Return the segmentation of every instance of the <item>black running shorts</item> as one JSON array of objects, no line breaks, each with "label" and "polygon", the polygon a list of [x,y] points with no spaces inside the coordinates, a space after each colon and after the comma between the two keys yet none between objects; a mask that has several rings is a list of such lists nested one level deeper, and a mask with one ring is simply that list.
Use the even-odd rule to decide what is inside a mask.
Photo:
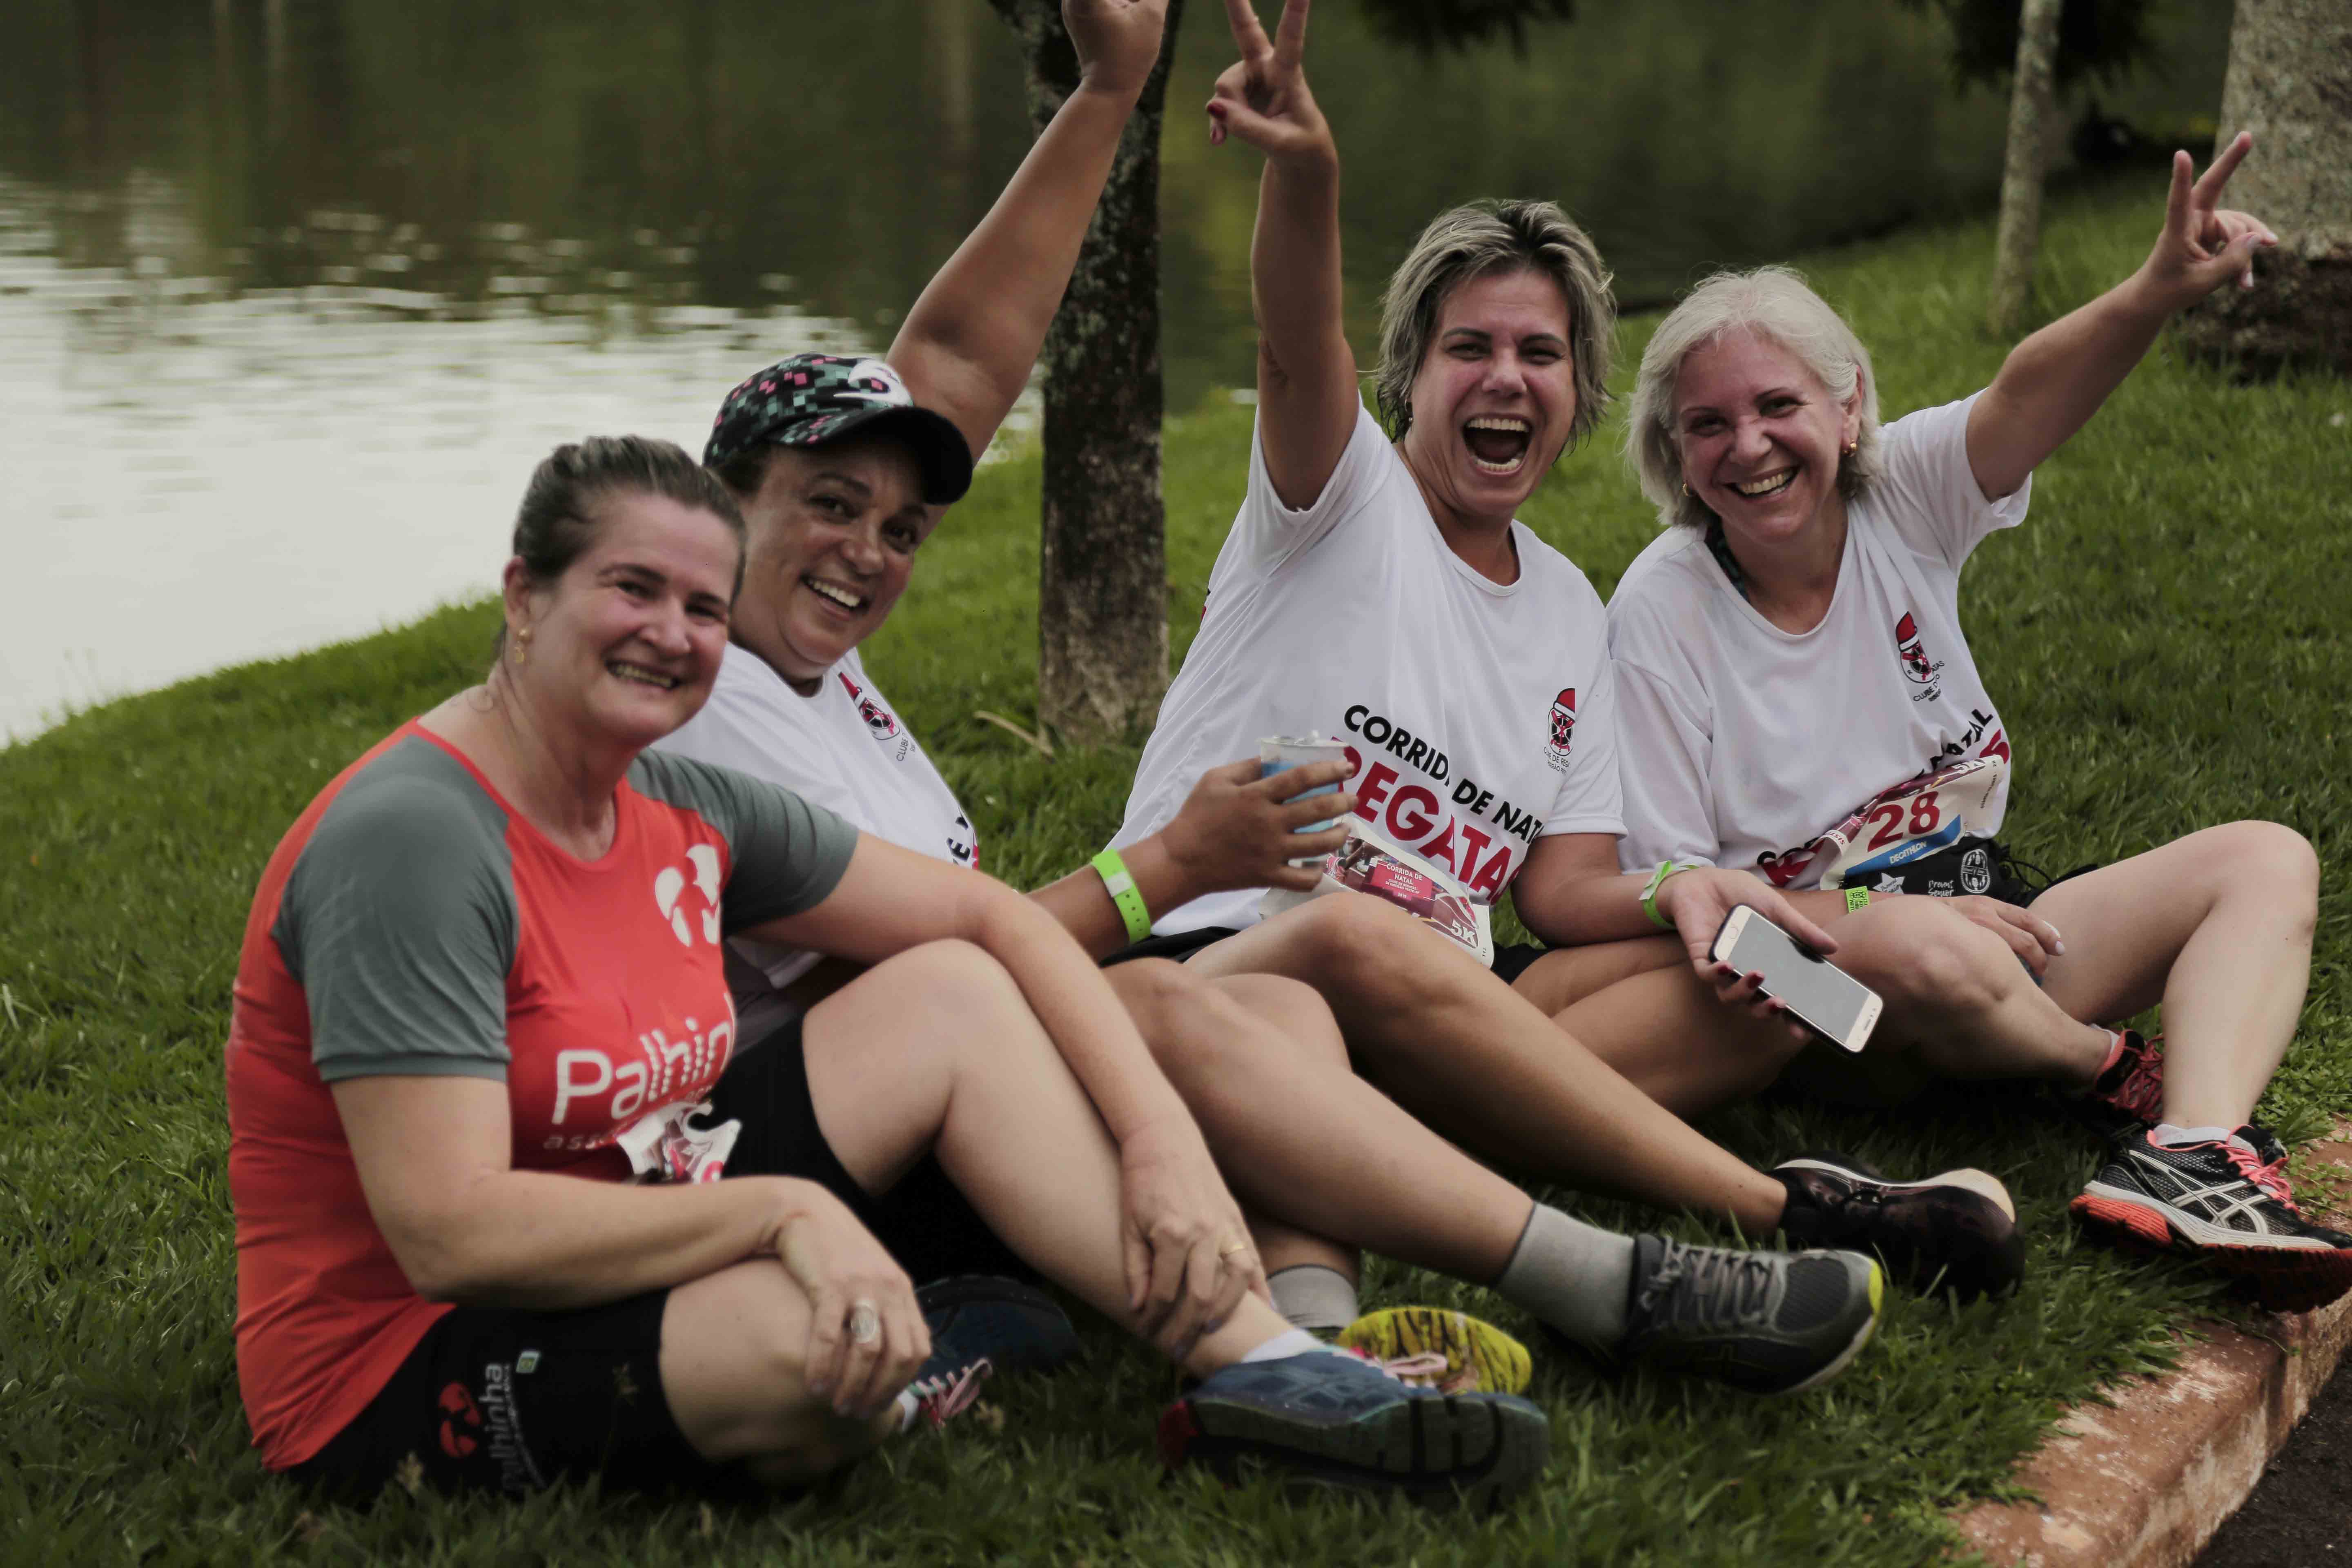
[{"label": "black running shorts", "polygon": [[819,1125],[807,1079],[801,1020],[795,1019],[745,1048],[728,1068],[712,1095],[713,1121],[738,1120],[742,1129],[726,1164],[725,1176],[786,1175],[815,1182],[842,1201],[919,1285],[955,1275],[998,1275],[1030,1280],[1037,1277],[986,1226],[931,1155],[926,1154],[887,1194],[868,1195],[836,1157]]},{"label": "black running shorts", "polygon": [[1181,963],[1203,949],[1237,933],[1236,928],[1211,926],[1172,934],[1150,936],[1104,958],[1099,966],[1105,968],[1139,959],[1164,959]]},{"label": "black running shorts", "polygon": [[655,1291],[591,1309],[553,1311],[458,1307],[438,1321],[366,1407],[318,1453],[287,1473],[338,1500],[365,1502],[391,1483],[450,1491],[527,1493],[564,1479],[600,1476],[607,1489],[724,1490],[741,1484],[733,1468],[707,1461],[688,1444],[667,1407],[658,1361],[667,1291]]}]

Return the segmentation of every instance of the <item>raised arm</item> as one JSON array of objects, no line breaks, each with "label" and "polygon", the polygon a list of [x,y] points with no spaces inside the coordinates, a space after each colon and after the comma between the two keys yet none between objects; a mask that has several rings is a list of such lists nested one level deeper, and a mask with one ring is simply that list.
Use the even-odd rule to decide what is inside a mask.
[{"label": "raised arm", "polygon": [[958,426],[976,457],[983,451],[1024,386],[1066,287],[1127,122],[1160,53],[1167,0],[1063,0],[1064,17],[1080,62],[1079,84],[1038,139],[990,212],[923,291],[908,313],[887,356],[919,404],[941,413]]},{"label": "raised arm", "polygon": [[2252,136],[2242,132],[2192,184],[2193,162],[2186,151],[2175,153],[2165,225],[2148,258],[2135,274],[2102,296],[2030,336],[2015,348],[1971,411],[1966,445],[1972,471],[1984,496],[1994,500],[2017,490],[2035,467],[2085,424],[2144,355],[2167,319],[2235,276],[2242,287],[2252,287],[2251,262],[2255,248],[2276,244],[2276,237],[2258,218],[2217,205],[2228,179],[2252,147]]},{"label": "raised arm", "polygon": [[1258,380],[1260,439],[1276,492],[1286,507],[1304,510],[1318,498],[1346,449],[1361,406],[1355,362],[1344,332],[1339,205],[1339,163],[1331,133],[1307,86],[1302,64],[1310,0],[1286,0],[1275,38],[1269,41],[1249,0],[1225,0],[1240,60],[1219,78],[1207,108],[1213,145],[1234,135],[1266,156],[1252,251],[1253,306],[1259,334]]}]

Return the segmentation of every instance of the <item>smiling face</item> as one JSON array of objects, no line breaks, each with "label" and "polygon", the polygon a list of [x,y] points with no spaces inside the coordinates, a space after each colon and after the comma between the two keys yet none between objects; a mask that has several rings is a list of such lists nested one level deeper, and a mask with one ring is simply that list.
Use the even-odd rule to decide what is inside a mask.
[{"label": "smiling face", "polygon": [[1459,285],[1441,301],[1431,345],[1412,384],[1412,421],[1400,447],[1426,496],[1461,521],[1507,522],[1532,492],[1566,445],[1576,407],[1568,300],[1557,283],[1542,273],[1524,270],[1479,276]]},{"label": "smiling face", "polygon": [[509,640],[525,655],[507,671],[539,710],[589,740],[638,749],[673,731],[698,710],[709,695],[725,649],[740,545],[728,523],[706,510],[644,493],[616,491],[595,503],[593,539],[554,583],[535,586],[518,558],[507,567],[506,594]]},{"label": "smiling face", "polygon": [[737,607],[735,638],[789,680],[803,685],[815,680],[885,621],[910,577],[915,552],[935,526],[941,510],[922,502],[919,469],[911,453],[895,440],[848,440],[813,448],[773,447],[759,492],[743,503],[751,543],[744,588]]},{"label": "smiling face", "polygon": [[1721,521],[1731,538],[1766,546],[1790,542],[1843,518],[1843,501],[1836,488],[1843,449],[1860,436],[1862,390],[1842,404],[1798,356],[1758,331],[1738,330],[1700,346],[1683,358],[1672,397],[1672,430],[1685,484]]}]

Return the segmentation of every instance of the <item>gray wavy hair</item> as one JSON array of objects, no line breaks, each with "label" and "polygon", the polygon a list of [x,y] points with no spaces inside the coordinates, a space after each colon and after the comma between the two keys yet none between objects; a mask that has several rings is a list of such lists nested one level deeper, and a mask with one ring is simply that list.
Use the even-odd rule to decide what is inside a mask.
[{"label": "gray wavy hair", "polygon": [[1866,493],[1880,473],[1877,381],[1867,351],[1844,320],[1791,268],[1768,265],[1749,271],[1720,271],[1706,279],[1676,305],[1649,341],[1640,363],[1623,441],[1625,454],[1664,524],[1704,528],[1715,515],[1699,499],[1683,492],[1685,476],[1675,438],[1673,394],[1682,366],[1689,354],[1733,331],[1746,330],[1766,337],[1797,357],[1842,405],[1862,388],[1857,448],[1841,462],[1837,482],[1840,494],[1850,500]]},{"label": "gray wavy hair", "polygon": [[1472,203],[1441,214],[1426,226],[1389,282],[1383,300],[1380,362],[1374,384],[1378,409],[1391,437],[1401,439],[1410,427],[1412,386],[1435,334],[1440,304],[1455,288],[1477,277],[1526,270],[1549,277],[1561,289],[1569,305],[1570,360],[1576,405],[1566,445],[1571,448],[1601,424],[1610,401],[1606,387],[1616,318],[1610,275],[1590,237],[1553,202],[1522,200]]}]

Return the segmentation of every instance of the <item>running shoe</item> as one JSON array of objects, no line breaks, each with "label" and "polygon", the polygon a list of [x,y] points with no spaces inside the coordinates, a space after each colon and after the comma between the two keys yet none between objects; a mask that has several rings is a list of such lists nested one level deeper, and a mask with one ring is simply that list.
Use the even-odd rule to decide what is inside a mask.
[{"label": "running shoe", "polygon": [[1463,1312],[1426,1306],[1385,1309],[1359,1318],[1342,1331],[1337,1342],[1410,1384],[1434,1387],[1444,1393],[1524,1394],[1531,1380],[1531,1359],[1525,1344],[1496,1326]]},{"label": "running shoe", "polygon": [[2133,1030],[2114,1031],[2114,1042],[2091,1087],[2075,1099],[2075,1107],[2084,1121],[2106,1136],[2118,1136],[2133,1127],[2150,1125],[2162,1120],[2164,1046],[2162,1036],[2144,1037]]},{"label": "running shoe", "polygon": [[1078,1358],[1082,1348],[1074,1325],[1061,1307],[1037,1288],[1005,1277],[972,1275],[943,1278],[920,1287],[915,1296],[933,1342],[932,1362],[942,1359],[960,1364],[985,1359],[1000,1373],[1050,1369]]},{"label": "running shoe", "polygon": [[1686,1244],[1654,1235],[1637,1235],[1626,1333],[1617,1353],[1627,1362],[1713,1378],[1746,1392],[1767,1394],[1800,1393],[1832,1379],[1853,1361],[1874,1332],[1883,1297],[1883,1276],[1874,1260],[1851,1252],[1810,1251],[1794,1254],[1735,1250]]},{"label": "running shoe", "polygon": [[2312,1223],[2295,1203],[2284,1172],[2286,1151],[2268,1131],[2248,1124],[2226,1140],[2170,1148],[2155,1142],[2151,1132],[2136,1130],[2111,1146],[2110,1158],[2070,1205],[2071,1213],[2092,1233],[2126,1245],[2191,1255],[2247,1282],[2261,1306],[2272,1311],[2310,1310],[2352,1290],[2352,1237]]},{"label": "running shoe", "polygon": [[1353,1355],[1327,1349],[1278,1359],[1230,1364],[1209,1376],[1162,1412],[1158,1427],[1158,1450],[1171,1468],[1199,1461],[1229,1479],[1246,1465],[1265,1464],[1307,1484],[1398,1492],[1431,1500],[1454,1499],[1483,1509],[1523,1490],[1538,1479],[1549,1458],[1549,1423],[1541,1410],[1525,1399],[1497,1393],[1452,1394],[1406,1384]]},{"label": "running shoe", "polygon": [[1788,1194],[1780,1228],[1799,1247],[1837,1247],[1875,1253],[1894,1278],[1916,1289],[1948,1290],[1963,1300],[2011,1289],[2023,1272],[2023,1247],[2010,1194],[2000,1180],[1980,1170],[1958,1169],[1914,1182],[1893,1182],[1864,1163],[1837,1154],[1814,1154],[1785,1161],[1772,1171]]},{"label": "running shoe", "polygon": [[989,1359],[960,1360],[936,1351],[919,1368],[910,1384],[898,1397],[898,1430],[904,1432],[919,1420],[937,1429],[972,1405],[979,1397],[981,1386],[992,1370]]}]

